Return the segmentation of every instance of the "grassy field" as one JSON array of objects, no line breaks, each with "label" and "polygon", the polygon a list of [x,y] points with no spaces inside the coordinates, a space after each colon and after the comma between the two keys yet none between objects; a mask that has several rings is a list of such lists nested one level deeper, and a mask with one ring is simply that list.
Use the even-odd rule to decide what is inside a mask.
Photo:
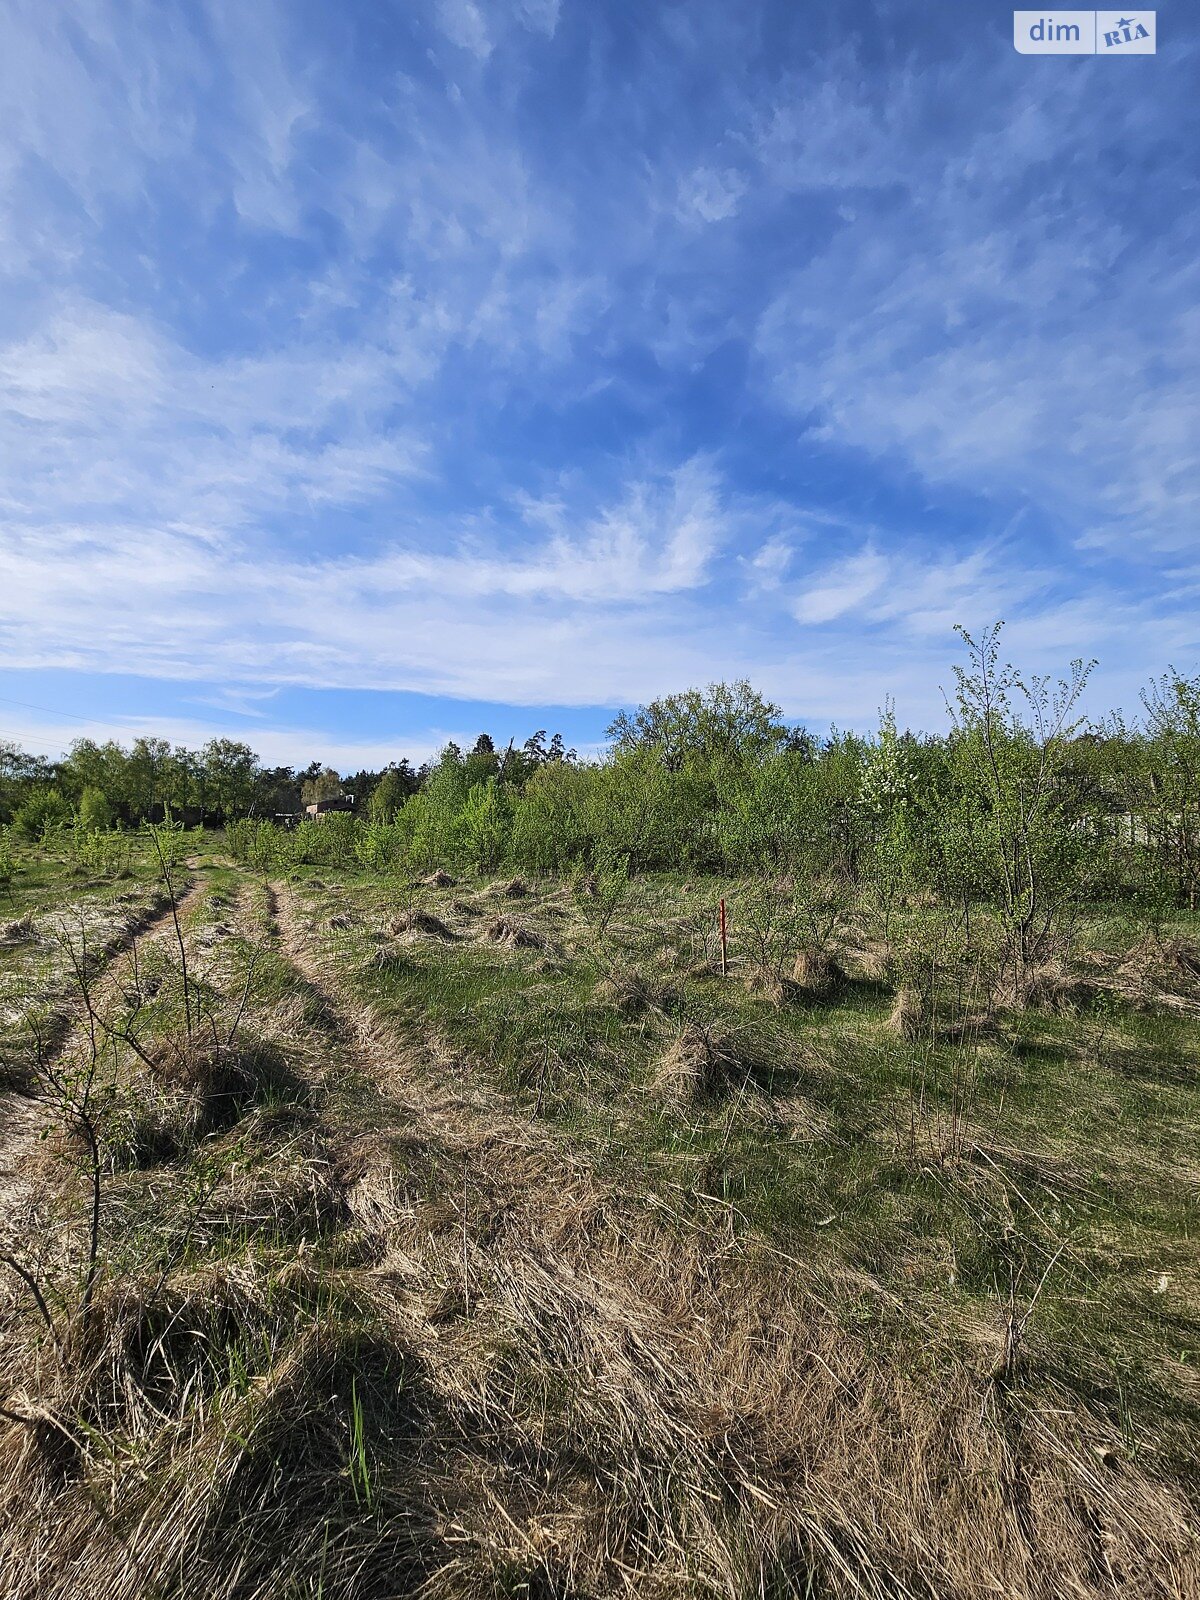
[{"label": "grassy field", "polygon": [[[961,989],[921,1006],[896,987],[888,949],[849,917],[828,970],[805,964],[764,914],[760,885],[643,877],[611,905],[594,883],[294,874],[264,879],[232,866],[217,836],[186,836],[173,904],[143,846],[103,882],[44,851],[21,856],[0,935],[7,1146],[0,1160],[6,1269],[0,1290],[0,1597],[104,1597],[685,1596],[1187,1596],[1200,1594],[1197,1461],[1200,1417],[1200,1280],[1196,1264],[1200,927],[1182,917],[1153,937],[1097,910],[1073,970],[1050,973],[1035,1003],[1008,1010]],[[722,975],[714,934],[719,899],[730,903],[730,960]],[[89,1300],[91,1198],[99,1198]]]}]

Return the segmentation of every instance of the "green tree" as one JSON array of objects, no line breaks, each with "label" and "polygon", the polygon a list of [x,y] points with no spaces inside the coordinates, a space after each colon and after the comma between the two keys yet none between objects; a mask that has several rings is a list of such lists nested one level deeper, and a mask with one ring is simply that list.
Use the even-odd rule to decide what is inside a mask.
[{"label": "green tree", "polygon": [[465,759],[464,766],[466,781],[468,788],[495,778],[500,769],[500,759],[491,736],[485,732],[479,735],[474,746]]},{"label": "green tree", "polygon": [[913,875],[918,856],[917,796],[918,788],[918,763],[912,740],[898,733],[893,707],[889,703],[882,713],[877,738],[865,753],[861,775],[859,803],[866,825],[867,879],[881,919],[883,938],[890,948],[892,915],[904,887]]},{"label": "green tree", "polygon": [[84,833],[93,833],[107,831],[112,826],[112,810],[103,791],[93,786],[88,786],[83,790],[77,814],[76,823],[78,830]]},{"label": "green tree", "polygon": [[1137,752],[1141,759],[1129,761],[1131,811],[1140,814],[1134,824],[1136,832],[1139,820],[1173,884],[1176,896],[1194,910],[1200,902],[1200,676],[1188,679],[1172,669],[1151,683],[1141,696],[1146,718],[1146,739]]},{"label": "green tree", "polygon": [[370,818],[377,822],[391,822],[416,789],[416,778],[407,760],[385,770],[371,794],[367,807]]},{"label": "green tree", "polygon": [[620,712],[606,730],[616,752],[653,749],[668,770],[675,770],[691,759],[702,758],[706,763],[758,761],[782,748],[789,736],[789,729],[780,721],[781,709],[758,694],[745,679],[730,684],[718,683],[655,700],[631,713]]},{"label": "green tree", "polygon": [[456,855],[467,861],[479,872],[495,871],[508,857],[512,822],[512,802],[508,791],[493,778],[486,782],[472,785],[456,820]]},{"label": "green tree", "polygon": [[542,764],[527,780],[515,808],[510,846],[515,862],[534,872],[560,872],[587,854],[589,846],[588,814],[590,794],[601,780],[597,768],[575,766],[564,761]]},{"label": "green tree", "polygon": [[1081,660],[1072,661],[1067,679],[1023,678],[1013,666],[999,661],[1000,624],[994,625],[977,643],[962,627],[957,629],[969,652],[968,668],[956,667],[957,692],[951,710],[955,729],[947,753],[961,799],[962,844],[981,871],[1000,919],[1004,941],[1002,974],[1021,998],[1033,968],[1066,941],[1066,917],[1083,896],[1082,860],[1093,844],[1073,803],[1074,789],[1063,781],[1070,760],[1071,742],[1082,722],[1072,716],[1092,668]]},{"label": "green tree", "polygon": [[50,764],[43,758],[30,755],[9,741],[0,741],[0,822],[11,820],[22,800],[34,786],[49,784]]},{"label": "green tree", "polygon": [[147,817],[159,806],[183,802],[172,793],[172,747],[166,739],[141,737],[135,740],[125,762],[124,795],[133,821]]},{"label": "green tree", "polygon": [[279,813],[296,813],[300,808],[300,783],[293,769],[287,765],[259,771],[256,776],[252,806],[255,815],[270,818]]},{"label": "green tree", "polygon": [[318,770],[315,775],[306,777],[301,784],[301,801],[304,806],[342,797],[345,793],[341,777],[333,767],[325,767]]},{"label": "green tree", "polygon": [[70,825],[73,815],[70,805],[57,787],[39,786],[28,793],[17,808],[13,818],[13,829],[25,838],[33,840],[39,839],[56,830]]},{"label": "green tree", "polygon": [[89,739],[80,739],[72,744],[62,767],[62,786],[66,794],[77,801],[85,789],[94,788],[104,793],[111,804],[127,810],[129,798],[128,755],[119,744],[111,740],[101,744]]},{"label": "green tree", "polygon": [[217,812],[224,820],[248,814],[253,803],[258,763],[255,752],[243,743],[227,739],[214,739],[205,745],[201,753],[205,809]]}]

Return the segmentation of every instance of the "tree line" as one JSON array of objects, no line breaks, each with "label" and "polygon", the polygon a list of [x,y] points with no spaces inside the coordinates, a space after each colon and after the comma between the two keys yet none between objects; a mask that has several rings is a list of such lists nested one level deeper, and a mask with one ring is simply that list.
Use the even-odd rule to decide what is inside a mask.
[{"label": "tree line", "polygon": [[[974,897],[999,898],[1021,940],[1034,941],[1049,907],[1056,914],[1067,885],[1075,898],[1136,893],[1195,908],[1200,902],[1200,680],[1170,670],[1144,689],[1138,717],[1083,721],[1078,706],[1091,668],[1076,661],[1061,682],[1025,677],[1001,659],[999,624],[977,640],[963,633],[966,661],[948,698],[952,726],[940,736],[899,730],[889,709],[872,736],[835,731],[821,737],[788,721],[745,681],[671,695],[615,717],[604,756],[581,762],[558,735],[537,734],[502,750],[484,733],[469,751],[450,744],[433,763],[342,775],[317,763],[301,772],[260,766],[249,746],[218,739],[193,756],[158,740],[138,739],[130,749],[80,740],[60,764],[40,764],[9,750],[0,773],[0,814],[37,827],[92,817],[134,823],[162,807],[197,807],[210,822],[238,823],[237,848],[360,862],[557,872],[620,862],[625,871],[670,870],[740,874],[818,873],[869,879],[879,893],[890,883],[919,883],[969,912]],[[354,813],[286,831],[274,824],[308,799],[353,793]]]},{"label": "tree line", "polygon": [[[559,748],[508,767],[485,738],[467,755],[451,745],[404,797],[381,785],[363,813],[299,832],[286,847],[294,858],[314,860],[556,873],[620,862],[623,870],[830,877],[869,884],[876,898],[919,885],[968,916],[976,899],[1000,902],[1019,942],[1030,947],[1065,903],[1132,894],[1195,908],[1200,902],[1200,680],[1169,671],[1146,688],[1136,722],[1114,715],[1087,723],[1077,713],[1090,668],[1076,661],[1061,681],[1027,678],[1001,659],[999,626],[977,640],[963,633],[967,657],[949,697],[951,728],[942,736],[901,731],[886,708],[872,736],[836,731],[820,738],[786,720],[745,681],[669,696],[614,719],[603,758],[580,762]],[[269,829],[255,834],[261,851],[285,847]]]},{"label": "tree line", "polygon": [[[128,748],[116,741],[77,740],[60,761],[32,755],[11,742],[0,741],[0,824],[14,824],[27,838],[41,837],[47,829],[83,824],[84,828],[134,826],[170,815],[220,827],[236,818],[290,819],[310,803],[349,796],[358,814],[390,814],[424,786],[437,763],[415,766],[403,756],[381,769],[344,773],[318,760],[301,769],[264,766],[249,744],[218,738],[193,751],[160,738],[139,737]],[[544,761],[576,758],[556,732],[550,740],[541,729],[520,745],[499,751],[485,732],[465,756],[452,744],[445,753],[463,761],[471,783],[494,777],[500,782],[519,785]]]}]

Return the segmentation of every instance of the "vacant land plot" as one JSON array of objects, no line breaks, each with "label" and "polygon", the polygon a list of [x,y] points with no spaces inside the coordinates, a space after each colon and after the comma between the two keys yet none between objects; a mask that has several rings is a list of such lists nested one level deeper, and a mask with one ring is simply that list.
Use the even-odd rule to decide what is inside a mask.
[{"label": "vacant land plot", "polygon": [[[45,854],[24,860],[0,957],[9,1009],[0,1391],[2,1597],[579,1596],[1186,1596],[1200,1593],[1196,1527],[1200,1284],[1196,1267],[1200,963],[1186,917],[1142,937],[1098,914],[1071,968],[1046,972],[1011,1006],[948,974],[936,985],[900,982],[885,942],[850,915],[818,960],[758,883],[637,877],[609,899],[595,882],[245,871],[210,846],[188,845],[167,877],[142,853],[127,880],[87,884]],[[730,945],[722,973],[715,910],[727,900]]]}]

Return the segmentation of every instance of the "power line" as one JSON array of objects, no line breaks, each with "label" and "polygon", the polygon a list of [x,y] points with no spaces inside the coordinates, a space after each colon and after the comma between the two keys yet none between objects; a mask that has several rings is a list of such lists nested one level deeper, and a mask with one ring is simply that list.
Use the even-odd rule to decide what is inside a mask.
[{"label": "power line", "polygon": [[33,703],[16,700],[8,697],[0,696],[0,703],[62,717],[70,721],[87,723],[113,731],[129,731],[120,724],[90,717],[82,714],[63,711]]},{"label": "power line", "polygon": [[48,750],[55,751],[62,749],[60,745],[23,733],[16,734],[9,731],[0,730],[0,737],[17,745],[31,744],[40,745]]}]

